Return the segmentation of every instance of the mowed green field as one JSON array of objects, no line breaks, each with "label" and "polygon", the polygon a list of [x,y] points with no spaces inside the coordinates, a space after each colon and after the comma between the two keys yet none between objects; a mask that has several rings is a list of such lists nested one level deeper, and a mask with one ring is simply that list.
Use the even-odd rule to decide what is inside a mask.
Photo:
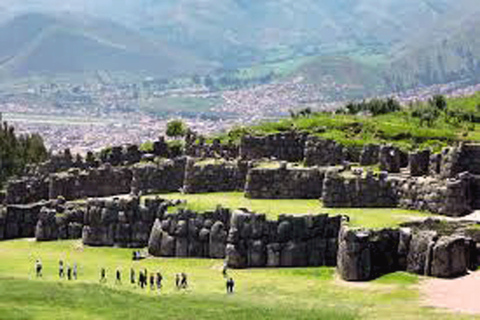
[{"label": "mowed green field", "polygon": [[[131,261],[131,250],[127,249],[83,247],[80,241],[64,241],[41,243],[26,239],[0,242],[0,319],[210,319],[408,319],[470,319],[432,308],[422,307],[418,289],[421,279],[416,276],[403,273],[388,275],[369,283],[356,284],[346,283],[338,279],[333,268],[256,269],[228,271],[236,282],[236,292],[232,295],[225,294],[224,281],[221,272],[223,261],[217,260],[152,258],[137,262]],[[137,270],[147,268],[150,272],[160,270],[164,277],[164,288],[161,293],[141,289],[128,283],[128,273],[131,266]],[[70,264],[76,261],[79,266],[79,281],[58,280],[57,271],[59,258]],[[174,275],[179,272],[187,272],[189,279],[189,289],[177,291],[174,285]],[[44,278],[35,279],[34,264],[36,258],[41,258],[44,265]],[[99,284],[99,271],[102,266],[108,269],[108,284]],[[116,267],[123,271],[123,285],[116,285],[113,278]]]},{"label": "mowed green field", "polygon": [[[227,295],[222,274],[223,260],[198,259],[152,258],[136,262],[131,261],[132,249],[84,247],[80,240],[37,243],[33,238],[0,242],[0,319],[209,319],[388,319],[471,319],[471,316],[464,316],[423,306],[419,290],[423,278],[405,273],[395,273],[367,283],[348,283],[339,279],[334,268],[252,269],[244,270],[229,270],[229,274],[236,280],[235,294]],[[325,210],[317,200],[250,200],[237,193],[220,193],[216,194],[192,195],[170,194],[161,196],[174,199],[181,198],[188,200],[188,207],[201,211],[211,209],[218,204],[233,208],[246,207],[257,212],[264,212],[272,219],[282,213],[294,214],[327,212],[349,214],[354,225],[372,227],[393,226],[412,217],[424,216],[424,214],[395,209],[353,210]],[[152,272],[161,271],[164,278],[164,287],[160,293],[149,289],[143,290],[128,282],[130,268]],[[71,281],[58,279],[58,263],[60,259],[71,265],[75,262],[79,265],[79,280]],[[189,289],[179,291],[174,288],[175,273],[186,272],[189,280]],[[40,279],[35,278],[34,265],[37,258],[42,260],[44,267],[44,276]],[[108,280],[106,284],[99,284],[99,272],[102,267],[106,267]],[[117,268],[122,270],[123,282],[120,286],[114,283],[114,273]]]},{"label": "mowed green field", "polygon": [[223,192],[219,193],[197,194],[189,194],[175,193],[159,195],[159,197],[170,199],[179,199],[186,200],[187,203],[185,207],[197,212],[201,212],[215,209],[219,204],[225,207],[233,209],[246,208],[254,212],[266,214],[269,219],[275,219],[281,214],[313,214],[328,213],[332,215],[343,214],[350,216],[350,225],[355,227],[376,228],[394,227],[403,222],[418,218],[424,218],[433,215],[424,212],[393,208],[324,208],[319,200],[315,200],[287,199],[283,200],[251,199],[245,198],[242,192]]}]

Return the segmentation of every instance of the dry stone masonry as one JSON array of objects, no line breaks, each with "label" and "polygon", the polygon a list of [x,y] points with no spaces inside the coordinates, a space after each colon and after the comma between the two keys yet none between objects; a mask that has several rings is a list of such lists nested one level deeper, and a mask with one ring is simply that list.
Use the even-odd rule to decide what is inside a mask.
[{"label": "dry stone masonry", "polygon": [[229,231],[231,211],[218,206],[215,211],[207,212],[200,214],[187,210],[180,210],[174,214],[167,213],[157,217],[151,231],[148,243],[148,247],[149,253],[155,256],[170,257],[218,258],[223,259],[225,256],[225,252],[227,233]]},{"label": "dry stone masonry", "polygon": [[250,164],[246,161],[232,161],[218,160],[203,162],[197,162],[192,157],[187,164],[184,182],[184,193],[201,193],[227,191],[243,191],[245,184],[246,177]]},{"label": "dry stone masonry", "polygon": [[264,215],[239,210],[232,214],[226,249],[226,261],[228,266],[232,268],[265,267],[279,267],[332,266],[336,265],[336,260],[338,237],[342,216],[331,217],[327,215],[301,216],[295,216],[281,215],[277,221],[268,221]]},{"label": "dry stone masonry", "polygon": [[322,195],[323,180],[325,174],[323,169],[315,168],[289,168],[284,164],[277,168],[254,168],[249,171],[246,181],[245,188],[245,193],[246,197],[260,199],[319,199]]},{"label": "dry stone masonry", "polygon": [[408,228],[375,230],[356,230],[344,225],[340,231],[337,263],[337,269],[342,278],[349,281],[363,281],[370,280],[391,272],[402,271],[423,275],[444,278],[450,278],[464,275],[470,270],[475,270],[477,266],[477,249],[472,239],[459,235],[440,235],[436,230],[421,230]]}]

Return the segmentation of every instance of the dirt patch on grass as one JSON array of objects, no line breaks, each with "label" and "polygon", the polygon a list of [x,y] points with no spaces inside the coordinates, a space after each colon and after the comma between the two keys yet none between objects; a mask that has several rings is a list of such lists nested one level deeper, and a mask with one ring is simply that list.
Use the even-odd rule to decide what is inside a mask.
[{"label": "dirt patch on grass", "polygon": [[463,277],[455,279],[440,279],[432,278],[422,281],[420,288],[422,302],[425,306],[443,308],[455,312],[459,312],[473,314],[480,314],[480,301],[478,293],[480,290],[480,272],[473,272]]}]

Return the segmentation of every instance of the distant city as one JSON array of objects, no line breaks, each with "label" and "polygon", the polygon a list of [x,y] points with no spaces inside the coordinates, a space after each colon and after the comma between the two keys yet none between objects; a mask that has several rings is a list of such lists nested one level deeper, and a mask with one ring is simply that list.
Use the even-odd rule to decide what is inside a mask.
[{"label": "distant city", "polygon": [[[345,88],[341,85],[332,84],[328,87],[324,85],[306,84],[297,80],[280,83],[259,85],[248,88],[214,91],[200,85],[181,88],[162,88],[151,83],[114,85],[97,84],[93,85],[43,84],[36,86],[29,86],[13,93],[5,91],[0,95],[0,109],[4,119],[14,125],[19,133],[40,133],[51,151],[59,151],[69,147],[74,152],[83,154],[90,150],[96,151],[108,145],[112,146],[132,143],[137,144],[156,139],[164,133],[166,123],[173,118],[183,119],[196,133],[207,134],[221,132],[238,125],[245,125],[286,116],[294,109],[309,107],[314,111],[322,111],[333,110],[349,100],[342,93]],[[457,95],[467,95],[480,90],[480,85],[464,86],[460,82],[417,89],[394,95],[402,104],[425,100],[434,94]],[[193,100],[193,106],[187,113],[181,106],[177,108],[163,104],[166,97],[171,100],[187,98]],[[206,108],[195,110],[195,102],[203,106],[205,101],[216,101]],[[141,105],[150,102],[155,105],[153,111],[143,109]]]}]

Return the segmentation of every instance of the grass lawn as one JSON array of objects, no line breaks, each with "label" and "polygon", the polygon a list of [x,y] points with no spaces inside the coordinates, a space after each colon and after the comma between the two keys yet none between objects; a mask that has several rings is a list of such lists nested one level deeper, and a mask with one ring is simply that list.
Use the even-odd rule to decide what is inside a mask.
[{"label": "grass lawn", "polygon": [[[418,290],[419,277],[401,272],[386,276],[369,283],[344,283],[336,278],[334,268],[255,269],[230,271],[236,282],[236,292],[232,295],[225,295],[224,281],[221,275],[222,261],[204,259],[149,259],[138,262],[131,262],[131,250],[125,249],[83,247],[80,241],[64,241],[41,243],[29,240],[0,241],[0,319],[227,319],[403,319],[472,319],[421,306]],[[127,283],[127,277],[130,267],[152,271],[161,270],[164,277],[164,288],[161,294],[137,288]],[[63,259],[68,263],[75,261],[79,264],[79,280],[70,282],[57,279],[58,259]],[[190,289],[180,292],[174,289],[174,275],[178,272],[186,272],[189,276]],[[44,278],[39,280],[35,279],[33,267],[36,257],[42,258],[44,266]],[[123,285],[115,285],[112,278],[115,268],[123,269]],[[108,284],[98,284],[99,267],[107,267]]]},{"label": "grass lawn", "polygon": [[376,228],[391,227],[398,226],[398,224],[409,220],[413,218],[433,216],[431,214],[415,211],[401,209],[383,208],[363,208],[359,209],[353,208],[324,208],[319,200],[277,200],[249,199],[244,197],[243,193],[239,192],[230,192],[226,193],[190,194],[175,193],[160,195],[160,197],[171,199],[182,199],[187,200],[186,208],[199,212],[210,210],[214,209],[218,204],[232,209],[243,208],[247,208],[257,213],[264,213],[271,219],[275,219],[280,214],[309,214],[328,213],[333,215],[338,214],[347,214],[350,218],[350,224],[355,227]]}]

